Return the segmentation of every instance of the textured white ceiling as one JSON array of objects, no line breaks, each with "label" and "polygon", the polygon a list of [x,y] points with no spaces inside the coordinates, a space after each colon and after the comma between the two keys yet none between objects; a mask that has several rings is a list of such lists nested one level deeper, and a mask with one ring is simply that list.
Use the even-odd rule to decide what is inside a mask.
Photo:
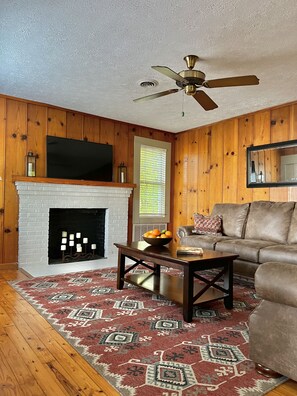
[{"label": "textured white ceiling", "polygon": [[[272,106],[297,100],[297,0],[76,0],[1,0],[0,29],[0,93],[42,102],[105,117],[173,132],[181,131]],[[192,98],[180,92],[143,103],[134,103],[132,99],[177,87],[174,81],[152,69],[150,65],[165,65],[177,72],[187,68],[182,58],[190,53],[201,57],[195,69],[203,71],[208,79],[254,74],[261,80],[259,86],[206,89],[207,94],[219,105],[218,109],[207,112]],[[142,88],[137,83],[148,79],[156,79],[160,85],[152,88]]]}]

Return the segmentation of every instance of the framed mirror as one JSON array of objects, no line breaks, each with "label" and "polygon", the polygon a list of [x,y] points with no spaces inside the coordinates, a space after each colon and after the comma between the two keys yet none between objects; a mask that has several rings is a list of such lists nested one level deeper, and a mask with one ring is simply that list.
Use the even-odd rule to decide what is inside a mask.
[{"label": "framed mirror", "polygon": [[292,140],[290,141],[269,144],[258,146],[251,146],[247,148],[247,187],[253,188],[258,187],[292,186],[297,184],[297,140]]}]

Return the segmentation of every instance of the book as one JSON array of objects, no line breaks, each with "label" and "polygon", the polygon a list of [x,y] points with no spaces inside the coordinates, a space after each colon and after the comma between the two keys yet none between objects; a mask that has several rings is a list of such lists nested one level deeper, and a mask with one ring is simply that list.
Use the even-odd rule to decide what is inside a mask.
[{"label": "book", "polygon": [[184,254],[195,255],[203,255],[203,249],[199,247],[183,246],[181,246],[177,248],[177,254],[181,254],[186,255]]}]

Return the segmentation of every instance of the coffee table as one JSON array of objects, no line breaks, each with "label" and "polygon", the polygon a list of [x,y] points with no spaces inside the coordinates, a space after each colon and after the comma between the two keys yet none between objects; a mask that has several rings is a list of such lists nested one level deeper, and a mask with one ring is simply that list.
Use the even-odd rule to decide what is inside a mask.
[{"label": "coffee table", "polygon": [[[191,322],[193,315],[193,306],[202,303],[213,300],[224,299],[224,304],[227,309],[233,309],[233,261],[239,255],[207,250],[203,250],[203,255],[179,255],[174,247],[152,246],[143,241],[129,244],[124,244],[114,243],[118,250],[117,289],[123,289],[125,282],[129,283],[150,291],[155,294],[161,295],[170,300],[181,304],[183,308],[183,317],[186,322]],[[161,266],[180,270],[184,276],[174,276],[161,271]],[[211,269],[220,269],[213,276],[212,280],[201,275],[201,271]],[[143,266],[151,271],[144,273],[136,273],[130,272],[139,265]],[[223,285],[218,283],[219,279],[223,277]],[[128,264],[125,259],[131,259]]]}]

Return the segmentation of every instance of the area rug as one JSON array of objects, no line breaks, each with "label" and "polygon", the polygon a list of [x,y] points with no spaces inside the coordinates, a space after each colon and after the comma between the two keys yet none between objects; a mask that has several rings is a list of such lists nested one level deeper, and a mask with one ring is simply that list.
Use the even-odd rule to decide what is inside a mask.
[{"label": "area rug", "polygon": [[[196,396],[200,395],[227,396],[258,396],[264,394],[286,380],[286,378],[268,379],[260,375],[255,371],[253,362],[248,359],[249,347],[248,320],[249,315],[259,302],[252,285],[236,280],[234,287],[234,310],[225,310],[222,299],[195,308],[192,322],[188,323],[183,320],[181,306],[136,287],[125,284],[124,290],[116,290],[116,269],[110,268],[97,271],[89,271],[72,274],[41,277],[19,282],[11,282],[13,286],[121,395],[128,396]],[[139,269],[134,272],[145,272]]]}]

